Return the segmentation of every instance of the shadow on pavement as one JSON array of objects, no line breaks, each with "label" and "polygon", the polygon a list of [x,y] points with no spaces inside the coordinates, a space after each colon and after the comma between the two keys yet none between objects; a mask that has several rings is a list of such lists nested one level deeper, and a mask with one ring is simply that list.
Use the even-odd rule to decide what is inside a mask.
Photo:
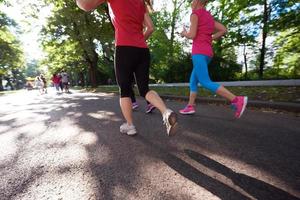
[{"label": "shadow on pavement", "polygon": [[211,177],[201,172],[197,169],[191,165],[174,155],[161,148],[161,147],[153,143],[149,140],[140,135],[134,138],[134,139],[144,143],[146,145],[151,149],[157,157],[158,157],[170,167],[181,175],[185,177],[191,181],[204,188],[213,194],[217,196],[223,200],[239,200],[250,199],[246,196],[245,196],[239,192]]},{"label": "shadow on pavement", "polygon": [[236,173],[229,168],[213,160],[208,157],[191,150],[186,150],[183,151],[191,158],[201,164],[231,179],[234,183],[240,187],[252,196],[259,200],[295,200],[300,199],[286,192],[267,183],[257,179],[248,176],[243,174]]},{"label": "shadow on pavement", "polygon": [[[139,117],[145,113],[138,111],[135,115],[142,129],[141,134],[132,139],[119,134],[119,126],[122,120],[118,99],[111,96],[77,95],[66,98],[49,99],[34,101],[24,109],[35,115],[38,123],[44,125],[45,129],[33,135],[29,134],[31,130],[21,130],[13,140],[17,143],[16,152],[24,157],[22,153],[30,141],[46,135],[54,134],[59,124],[65,117],[70,119],[74,122],[69,125],[68,129],[57,129],[60,131],[64,131],[62,135],[66,134],[65,130],[78,126],[80,132],[88,132],[97,136],[97,142],[90,144],[77,144],[85,148],[88,152],[89,162],[84,166],[88,169],[82,173],[89,172],[96,181],[95,196],[100,199],[116,199],[115,193],[120,193],[114,189],[119,187],[129,193],[135,193],[137,189],[139,171],[138,160],[140,156],[156,157],[184,177],[222,199],[227,200],[241,200],[250,198],[229,186],[202,172],[185,161],[171,153],[174,149],[183,153],[178,144],[180,142],[190,146],[202,146],[212,152],[232,156],[256,166],[263,168],[267,171],[277,175],[278,171],[264,168],[265,162],[269,166],[284,155],[296,155],[297,136],[293,136],[287,129],[287,136],[279,141],[277,136],[264,135],[251,128],[256,125],[257,121],[267,124],[266,128],[270,132],[278,128],[273,123],[269,125],[264,120],[245,120],[235,124],[232,120],[214,115],[199,115],[184,121],[185,130],[192,133],[188,135],[184,134],[172,140],[178,141],[167,144],[163,142],[168,142],[169,138],[159,136],[162,130],[157,121],[160,115],[154,113],[151,118]],[[203,165],[231,179],[237,185],[256,198],[265,200],[272,199],[281,199],[288,200],[297,198],[284,191],[269,184],[243,174],[239,174],[211,159],[191,150],[184,150],[189,157]],[[43,173],[47,174],[46,167],[41,169],[37,167],[35,175],[26,170],[29,178],[22,180],[15,184],[10,184],[10,192],[7,197],[14,196],[19,193],[24,193],[17,187],[25,188],[34,187],[34,180],[39,178]],[[43,143],[38,141],[35,147],[36,152],[29,155],[42,155],[39,150],[52,150],[56,152],[67,147],[74,140],[48,140]],[[14,118],[1,121],[0,124],[13,128],[21,128],[27,125]],[[62,166],[57,166],[54,171],[59,173],[59,176],[66,176],[73,166],[66,164]],[[15,156],[12,163],[0,163],[0,169],[7,167],[13,169],[18,164],[19,156]],[[280,148],[279,144],[294,144],[289,141],[295,142],[294,148]],[[256,161],[262,153],[271,162]],[[168,195],[158,194],[157,199],[175,199]],[[278,157],[267,154],[281,149],[281,153]],[[230,152],[235,152],[243,146],[241,155],[231,155]],[[12,179],[17,179],[24,171],[10,175]],[[291,156],[287,158],[281,162],[287,164],[295,157]],[[256,148],[252,156],[247,154],[254,145]],[[226,130],[229,126],[231,131],[227,133],[220,132],[220,130]],[[144,145],[150,150],[146,152],[139,151],[144,149]],[[216,120],[227,122],[215,125]],[[15,109],[24,105],[10,105]],[[288,177],[297,176],[297,170]],[[242,135],[234,130],[244,130]],[[1,131],[0,135],[6,132],[6,128]],[[218,146],[212,146],[216,144],[223,144]],[[61,153],[53,156],[61,155],[66,152]],[[290,166],[297,166],[297,161],[296,163]],[[135,142],[140,141],[142,145]],[[286,181],[285,176],[281,178]],[[158,141],[162,143],[156,145]],[[36,162],[37,166],[41,162]],[[150,125],[146,126],[148,121]]]}]

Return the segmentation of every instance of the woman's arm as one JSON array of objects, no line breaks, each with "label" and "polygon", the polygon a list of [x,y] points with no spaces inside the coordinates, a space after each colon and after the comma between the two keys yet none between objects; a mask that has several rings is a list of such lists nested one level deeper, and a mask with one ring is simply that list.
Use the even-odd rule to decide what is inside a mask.
[{"label": "woman's arm", "polygon": [[76,5],[77,3],[78,7],[85,11],[89,11],[94,9],[100,5],[101,4],[105,2],[105,0],[76,0]]},{"label": "woman's arm", "polygon": [[215,26],[214,24],[215,30],[215,32],[212,38],[213,40],[217,40],[221,38],[222,36],[226,34],[227,30],[225,26],[222,24],[216,21],[215,22]]},{"label": "woman's arm", "polygon": [[184,27],[184,29],[181,34],[182,37],[185,37],[189,39],[194,39],[196,37],[198,24],[198,18],[196,14],[192,14],[190,18],[190,21],[191,23],[189,31],[187,31]]},{"label": "woman's arm", "polygon": [[144,28],[145,26],[144,37],[146,41],[151,35],[154,31],[154,26],[151,18],[148,12],[146,12],[144,16]]}]

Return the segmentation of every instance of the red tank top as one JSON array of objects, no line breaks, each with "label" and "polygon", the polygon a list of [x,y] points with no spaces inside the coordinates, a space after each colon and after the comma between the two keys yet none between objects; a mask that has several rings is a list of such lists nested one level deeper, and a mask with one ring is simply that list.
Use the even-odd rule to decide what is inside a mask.
[{"label": "red tank top", "polygon": [[110,9],[110,13],[115,30],[115,46],[130,46],[144,48],[148,48],[143,33],[143,27],[144,15],[146,11],[146,8],[143,0],[108,0],[109,7]]}]

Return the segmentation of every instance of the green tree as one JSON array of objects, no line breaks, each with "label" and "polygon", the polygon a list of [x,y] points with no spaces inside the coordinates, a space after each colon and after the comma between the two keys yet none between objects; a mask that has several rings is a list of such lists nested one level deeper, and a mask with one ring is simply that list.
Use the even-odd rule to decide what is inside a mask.
[{"label": "green tree", "polygon": [[[0,90],[3,90],[2,80],[7,80],[8,84],[13,88],[14,88],[13,81],[15,77],[16,78],[19,77],[20,72],[24,66],[25,61],[22,48],[20,42],[10,30],[9,27],[15,27],[16,23],[12,20],[8,18],[5,14],[1,13],[0,14],[0,50],[1,48],[0,55]],[[19,82],[14,81],[16,83],[17,89],[20,85]]]},{"label": "green tree", "polygon": [[156,82],[164,82],[165,80],[166,74],[168,73],[169,69],[169,46],[170,40],[168,36],[168,29],[170,26],[169,17],[170,17],[169,13],[165,10],[160,11],[162,12],[156,12],[151,15],[153,22],[155,26],[155,31],[151,37],[149,38],[148,42],[151,53],[151,58],[150,79]]},{"label": "green tree", "polygon": [[106,60],[102,62],[109,61],[112,66],[113,46],[113,32],[107,13],[107,5],[103,5],[93,12],[86,13],[78,8],[74,1],[52,1],[45,1],[54,5],[53,14],[48,20],[47,24],[43,30],[43,47],[50,57],[43,63],[48,63],[50,68],[53,71],[69,66],[74,70],[83,73],[87,67],[88,71],[88,74],[91,85],[95,87],[97,84],[97,77],[102,77],[102,83],[106,77],[103,73],[104,70],[99,69],[99,57],[102,60]]},{"label": "green tree", "polygon": [[[211,63],[209,67],[211,78],[215,81],[235,80],[238,76],[236,75],[242,73],[242,66],[237,63],[237,49],[240,47],[244,47],[251,46],[254,41],[255,36],[249,32],[248,22],[246,18],[242,15],[242,11],[247,7],[249,2],[246,0],[237,1],[223,0],[219,0],[209,4],[207,8],[212,14],[216,20],[225,25],[228,31],[226,35],[221,39],[213,43],[214,52],[214,56]],[[245,68],[248,69],[247,62],[247,58],[246,53],[244,57]]]},{"label": "green tree", "polygon": [[39,61],[37,60],[32,60],[28,62],[25,69],[25,75],[26,77],[30,77],[32,78],[37,76],[41,74],[41,71],[39,69]]},{"label": "green tree", "polygon": [[274,69],[270,72],[273,72],[274,76],[280,78],[300,78],[300,50],[299,45],[300,39],[299,41],[300,35],[300,3],[296,3],[295,1],[288,1],[286,2],[281,2],[282,4],[280,13],[276,16],[274,16],[278,18],[272,25],[280,34],[274,33],[276,37],[274,44],[274,48],[276,51],[274,59]]},{"label": "green tree", "polygon": [[[152,63],[150,70],[150,77],[151,81],[156,82],[179,82],[186,81],[187,74],[189,74],[191,66],[190,55],[184,52],[185,42],[179,41],[179,37],[178,30],[182,23],[180,20],[184,15],[187,11],[186,9],[187,3],[186,1],[176,0],[172,0],[169,6],[168,2],[164,2],[161,10],[153,13],[151,15],[153,21],[155,26],[155,31],[148,41],[149,46],[151,51]],[[171,6],[172,10],[168,11]]]},{"label": "green tree", "polygon": [[[260,79],[264,78],[263,77],[266,60],[266,56],[267,52],[266,43],[268,37],[275,34],[283,28],[299,26],[299,3],[295,0],[264,0],[262,1],[258,0],[254,0],[249,2],[249,7],[243,11],[249,16],[249,22],[259,25],[258,29],[261,33],[261,44],[259,57],[259,61],[258,74]],[[261,10],[263,12],[256,12]]]},{"label": "green tree", "polygon": [[174,55],[175,41],[175,33],[177,26],[177,24],[181,16],[180,14],[184,5],[186,2],[185,0],[172,0],[173,10],[172,8],[170,19],[170,31],[169,54],[169,58],[172,59]]},{"label": "green tree", "polygon": [[294,29],[288,29],[288,30],[281,32],[281,33],[277,38],[275,42],[276,46],[278,46],[278,49],[275,56],[274,61],[274,68],[275,76],[279,77],[292,78],[300,78],[300,49],[299,45],[300,41],[300,32]]}]

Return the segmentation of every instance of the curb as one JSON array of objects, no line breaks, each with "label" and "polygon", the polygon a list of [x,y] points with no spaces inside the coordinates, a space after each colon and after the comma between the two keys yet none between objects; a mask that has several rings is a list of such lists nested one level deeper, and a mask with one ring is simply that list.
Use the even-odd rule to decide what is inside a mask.
[{"label": "curb", "polygon": [[[291,79],[287,80],[259,80],[253,81],[255,80],[249,81],[233,81],[217,82],[215,83],[228,87],[226,86],[234,87],[241,86],[245,87],[248,86],[252,87],[271,86],[286,86],[295,87],[300,86],[300,79]],[[189,83],[166,83],[162,84],[149,84],[149,86],[162,87],[189,87]],[[201,84],[198,84],[199,87],[202,87]]]},{"label": "curb", "polygon": [[[300,113],[300,103],[277,102],[258,101],[256,100],[248,100],[248,102],[247,106],[251,107],[260,108],[280,110],[297,113]],[[213,98],[197,97],[196,102],[201,103],[199,102],[206,103],[224,104],[228,104],[228,101],[218,98]],[[161,98],[166,99],[181,101],[188,101],[189,97],[183,96],[162,95],[160,95],[160,96]]]}]

